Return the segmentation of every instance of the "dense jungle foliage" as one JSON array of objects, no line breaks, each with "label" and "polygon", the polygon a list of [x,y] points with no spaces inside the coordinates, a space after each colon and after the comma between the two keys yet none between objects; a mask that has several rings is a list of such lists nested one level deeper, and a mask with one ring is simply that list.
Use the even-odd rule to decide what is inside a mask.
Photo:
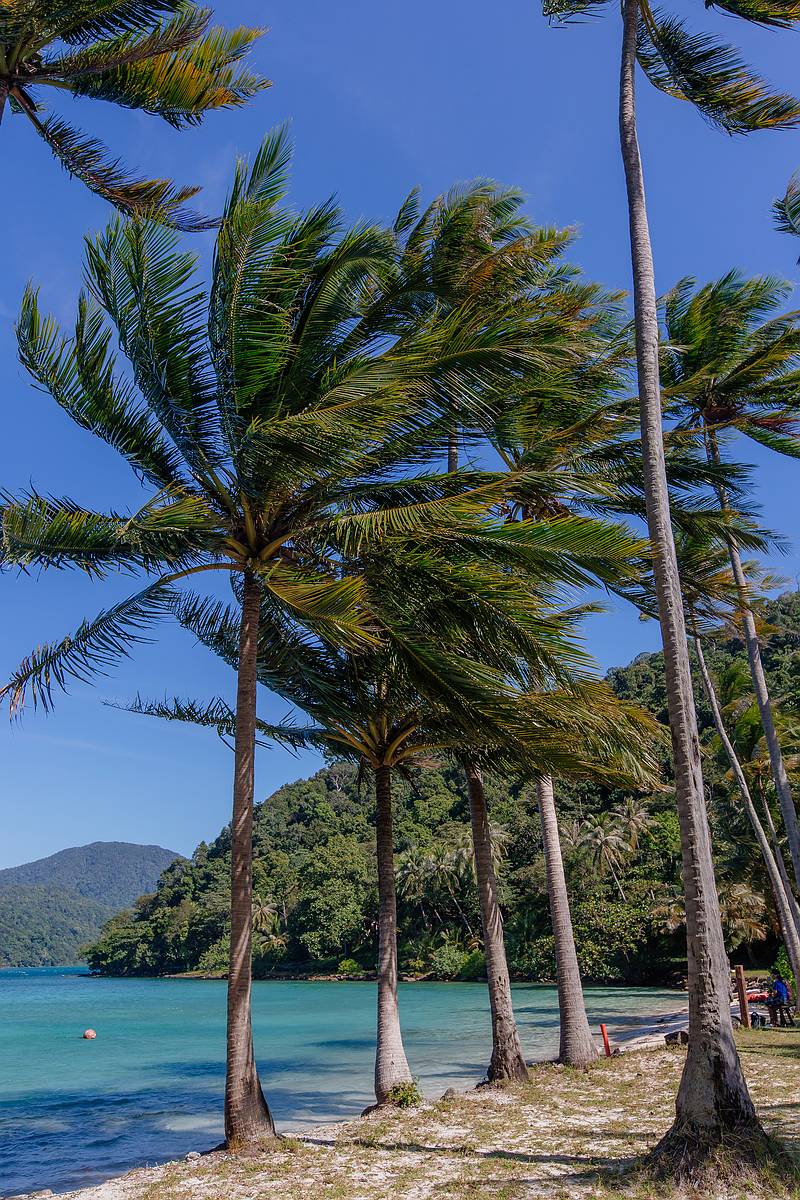
[{"label": "dense jungle foliage", "polygon": [[[333,971],[352,975],[375,967],[377,896],[374,861],[374,793],[367,773],[362,781],[351,764],[333,763],[312,777],[283,786],[255,811],[254,947],[256,975],[295,971]],[[680,977],[684,962],[679,832],[665,755],[664,790],[648,796],[627,794],[592,784],[556,784],[560,823],[579,957],[585,979],[597,982],[652,982]],[[465,781],[459,766],[445,763],[395,778],[395,828],[401,970],[446,979],[481,977],[480,920],[473,872]],[[227,962],[229,830],[209,844],[201,843],[190,861],[179,860],[163,872],[156,892],[113,918],[87,954],[91,968],[105,974],[223,973]],[[511,970],[520,979],[545,980],[554,977],[553,948],[534,789],[529,783],[488,777],[487,792],[494,831]],[[728,948],[734,958],[763,964],[774,958],[776,921],[762,862],[728,780],[705,699],[696,688],[698,711],[706,753],[705,771],[721,903]],[[723,634],[707,649],[738,747],[756,791],[768,798],[768,774],[741,641]],[[768,605],[764,614],[770,632],[764,661],[788,738],[800,703],[800,593],[789,593]],[[608,675],[618,695],[638,701],[666,723],[662,654],[645,654]]]}]

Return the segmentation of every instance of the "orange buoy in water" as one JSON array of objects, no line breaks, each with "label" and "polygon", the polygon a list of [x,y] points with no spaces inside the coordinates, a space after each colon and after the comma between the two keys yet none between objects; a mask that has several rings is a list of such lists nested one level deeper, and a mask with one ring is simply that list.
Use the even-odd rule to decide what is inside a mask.
[{"label": "orange buoy in water", "polygon": [[96,1031],[92,1029],[86,1029],[82,1035],[83,1039],[90,1040],[94,1040],[97,1036]]}]

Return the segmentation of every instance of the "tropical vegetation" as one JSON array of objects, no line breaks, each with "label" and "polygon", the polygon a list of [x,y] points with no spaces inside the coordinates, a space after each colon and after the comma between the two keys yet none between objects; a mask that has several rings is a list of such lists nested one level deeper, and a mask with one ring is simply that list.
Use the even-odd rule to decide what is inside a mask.
[{"label": "tropical vegetation", "polygon": [[[377,879],[373,848],[375,786],[354,763],[333,762],[310,779],[285,785],[254,809],[255,976],[298,973],[369,974],[376,965]],[[558,784],[558,819],[581,974],[593,983],[676,983],[685,973],[680,885],[680,839],[670,791],[649,794],[577,781]],[[394,783],[399,969],[403,975],[445,979],[482,979],[484,971],[465,772],[437,755],[438,765],[414,768]],[[157,891],[113,919],[87,954],[93,970],[109,974],[225,973],[227,963],[230,834],[228,829],[162,874]],[[535,786],[488,773],[485,782],[510,969],[514,978],[539,981],[555,978],[554,944],[544,880],[545,868]],[[734,961],[770,966],[781,935],[767,874],[759,859],[698,678],[696,695],[711,806],[715,867],[727,897],[726,946]],[[748,745],[756,704],[746,691],[739,702],[735,681],[748,669],[742,637],[726,628],[705,647],[710,668],[737,718],[731,727],[747,770],[764,756],[764,745]],[[764,611],[774,631],[764,649],[770,684],[799,703],[794,680],[800,659],[800,593],[788,593]],[[610,673],[610,682],[621,696],[637,695],[657,719],[667,721],[662,655],[652,653]],[[760,916],[756,928],[746,928],[752,914]]]},{"label": "tropical vegetation", "polygon": [[[800,100],[775,92],[727,45],[642,0],[623,0],[619,119],[631,241],[633,321],[622,297],[586,279],[568,260],[573,232],[533,224],[518,190],[480,179],[423,202],[413,190],[389,223],[350,222],[332,199],[299,211],[288,202],[289,144],[284,130],[267,134],[252,161],[238,160],[222,215],[211,221],[185,210],[195,189],[131,177],[103,148],[40,109],[45,86],[158,114],[178,128],[251,98],[265,83],[241,63],[257,32],[209,30],[210,13],[192,4],[106,0],[49,5],[9,2],[0,16],[0,106],[27,117],[67,168],[121,211],[85,244],[85,281],[72,330],[65,334],[29,285],[16,326],[19,356],[30,377],[78,425],[118,451],[143,489],[137,510],[98,512],[35,487],[1,499],[0,563],[7,569],[75,569],[99,584],[132,575],[129,593],[70,634],[27,655],[0,693],[12,713],[53,707],[57,694],[108,671],[169,618],[230,666],[236,698],[193,696],[130,700],[134,712],[207,726],[233,745],[233,819],[217,840],[164,871],[156,891],[113,919],[87,953],[94,970],[125,975],[193,971],[227,976],[226,1143],[233,1148],[271,1142],[277,1134],[256,1066],[250,1008],[252,972],[377,972],[375,1089],[378,1105],[410,1106],[418,1096],[403,1048],[399,974],[486,979],[493,1026],[488,1080],[524,1083],[528,1073],[514,1018],[510,977],[557,979],[563,1064],[586,1067],[595,1056],[581,982],[686,977],[690,1037],[672,1127],[653,1152],[657,1170],[694,1179],[724,1146],[751,1163],[772,1152],[758,1121],[733,1038],[728,955],[778,951],[800,975],[800,835],[792,787],[797,768],[797,594],[766,602],[778,583],[744,555],[764,553],[777,539],[758,522],[748,468],[738,460],[740,435],[797,458],[800,326],[781,281],[732,273],[703,286],[685,278],[658,300],[637,131],[636,71],[731,134],[800,124]],[[659,621],[663,649],[599,680],[587,643],[599,590]],[[325,771],[254,806],[254,765],[258,742],[317,747],[329,761]],[[725,2],[722,9],[749,22],[785,28],[799,19],[792,6]],[[178,234],[216,226],[209,271]],[[545,12],[562,21],[587,15],[596,0],[547,0]],[[260,719],[259,687],[290,706],[280,724]],[[777,214],[787,229],[796,221],[792,185]]]}]

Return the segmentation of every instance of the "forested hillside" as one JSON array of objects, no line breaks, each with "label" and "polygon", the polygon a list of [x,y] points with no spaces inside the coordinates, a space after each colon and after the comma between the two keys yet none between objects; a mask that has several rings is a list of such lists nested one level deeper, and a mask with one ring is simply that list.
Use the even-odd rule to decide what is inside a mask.
[{"label": "forested hillside", "polygon": [[[255,810],[255,950],[257,975],[276,971],[373,969],[375,959],[377,898],[373,848],[374,795],[368,773],[360,783],[355,767],[337,762],[309,779],[285,785]],[[596,981],[648,981],[674,977],[683,971],[679,833],[666,763],[663,791],[642,797],[588,784],[556,784],[560,821],[580,960],[586,978]],[[482,970],[477,897],[473,875],[464,778],[458,766],[446,763],[396,779],[396,853],[401,969],[446,978],[479,976]],[[133,910],[114,917],[88,955],[93,970],[115,974],[156,974],[186,971],[223,972],[227,955],[229,836],[227,828],[211,845],[201,844],[190,861],[179,860],[163,872],[156,893],[140,897]],[[511,968],[519,978],[547,979],[555,973],[535,796],[530,784],[490,777],[486,782],[498,855]],[[717,871],[728,947],[735,957],[770,962],[776,948],[772,899],[749,828],[729,787],[705,700],[697,688]],[[741,642],[720,638],[707,649],[740,750],[756,787],[766,777]],[[764,660],[787,728],[800,704],[800,593],[791,593],[770,605],[766,615],[772,631]],[[619,695],[638,700],[664,722],[666,717],[662,656],[643,655],[608,676]]]},{"label": "forested hillside", "polygon": [[96,842],[85,846],[69,848],[42,859],[0,871],[0,966],[44,966],[70,964],[80,960],[82,947],[97,936],[103,925],[116,910],[155,886],[160,874],[176,858],[175,853],[158,846],[115,842]]},{"label": "forested hillside", "polygon": [[94,842],[83,846],[67,848],[47,857],[0,871],[0,888],[22,885],[40,885],[64,889],[115,907],[120,907],[153,885],[153,881],[176,857],[175,852],[156,845],[142,845],[124,842]]}]

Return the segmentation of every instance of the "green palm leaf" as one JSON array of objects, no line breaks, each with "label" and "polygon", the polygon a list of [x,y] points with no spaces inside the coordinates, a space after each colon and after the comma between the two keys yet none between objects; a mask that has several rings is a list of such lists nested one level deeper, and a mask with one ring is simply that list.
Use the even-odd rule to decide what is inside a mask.
[{"label": "green palm leaf", "polygon": [[96,58],[93,66],[80,68],[89,55],[75,56],[66,62],[66,76],[75,95],[106,101],[158,115],[175,128],[198,124],[209,110],[241,106],[270,84],[253,72],[236,69],[236,64],[261,34],[258,30],[243,28],[232,30],[212,29],[202,38],[198,36],[207,23],[202,13],[180,14],[172,24],[140,38],[138,48],[131,37],[107,46],[110,66],[101,70],[103,44],[94,47]]},{"label": "green palm leaf", "polygon": [[691,102],[711,123],[732,134],[748,132],[756,129],[794,127],[800,120],[800,103],[794,96],[773,92],[766,83],[745,65],[734,48],[709,35],[690,33],[683,21],[651,9],[643,1],[639,29],[638,60],[653,85],[670,95]]},{"label": "green palm leaf", "polygon": [[44,644],[22,661],[0,693],[0,702],[7,702],[12,716],[18,715],[27,702],[48,712],[53,708],[53,690],[66,691],[71,681],[86,683],[106,673],[111,666],[130,655],[131,646],[149,641],[143,630],[170,614],[176,595],[170,587],[159,581],[102,612],[92,620],[83,622],[76,632],[55,643]]},{"label": "green palm leaf", "polygon": [[183,231],[195,231],[210,228],[214,223],[185,207],[187,202],[199,192],[198,187],[178,187],[168,179],[146,179],[125,169],[120,160],[109,156],[107,148],[97,139],[86,137],[57,116],[42,119],[33,107],[22,104],[22,108],[68,173],[80,179],[86,186],[129,216],[157,218]]},{"label": "green palm leaf", "polygon": [[[153,716],[165,721],[186,723],[206,728],[214,728],[224,741],[235,737],[236,727],[236,714],[225,701],[218,697],[204,704],[189,699],[171,698],[160,701],[147,701],[138,696],[135,700],[126,704],[113,703],[109,706],[140,715]],[[320,732],[314,727],[299,727],[288,722],[268,723],[259,718],[257,722],[257,730],[260,736],[260,744],[268,747],[276,743],[293,750],[305,748],[313,744]]]},{"label": "green palm leaf", "polygon": [[80,297],[73,339],[64,338],[52,316],[42,316],[38,302],[38,292],[27,287],[16,329],[20,359],[33,379],[82,427],[94,433],[120,452],[142,478],[160,487],[172,487],[183,483],[181,459],[175,450],[163,436],[160,427],[137,402],[134,386],[117,376],[115,356],[110,352],[110,334],[104,322],[102,311],[84,296]]}]

